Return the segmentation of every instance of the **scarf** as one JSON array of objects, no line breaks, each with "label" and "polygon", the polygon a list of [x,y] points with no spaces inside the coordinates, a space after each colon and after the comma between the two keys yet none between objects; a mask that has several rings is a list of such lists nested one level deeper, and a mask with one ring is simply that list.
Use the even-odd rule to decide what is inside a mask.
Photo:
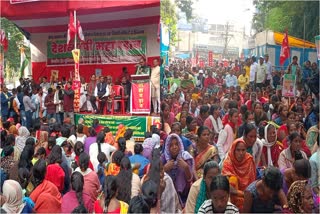
[{"label": "scarf", "polygon": [[[179,144],[179,146],[180,150],[178,155],[176,159],[183,158],[181,159],[186,160],[191,159],[193,163],[194,161],[193,157],[188,153],[189,152],[184,151],[184,149],[182,141],[180,137],[176,134],[170,134],[167,138],[165,144],[164,156],[167,162],[168,161],[172,159],[169,149],[170,149],[170,145],[174,137],[175,138],[178,140]],[[194,166],[194,164],[191,165]]]},{"label": "scarf", "polygon": [[211,115],[210,114],[209,119],[210,119],[212,123],[214,128],[214,132],[217,134],[223,129],[223,125],[220,117],[216,118],[218,119],[216,121],[215,118]]},{"label": "scarf", "polygon": [[75,171],[79,172],[84,176],[88,175],[91,171],[92,173],[92,169],[88,168],[87,167],[86,171],[82,172],[80,168],[81,167],[77,167]]},{"label": "scarf", "polygon": [[194,212],[197,213],[198,213],[198,211],[201,206],[206,199],[207,201],[206,188],[206,184],[204,179],[203,178],[200,185],[200,189],[196,200],[195,208]]},{"label": "scarf", "polygon": [[4,204],[3,205],[3,209],[8,213],[21,213],[25,205],[25,203],[23,203],[23,194],[22,189],[20,185],[17,181],[11,180],[5,180],[3,186],[3,195],[4,195],[6,199],[6,203]]},{"label": "scarf", "polygon": [[271,147],[276,144],[277,140],[277,135],[275,141],[273,142],[268,142],[267,133],[268,127],[272,124],[269,124],[265,126],[264,131],[264,139],[261,139],[261,141],[263,144],[267,149],[267,162],[268,166],[273,166],[273,162],[271,152]]}]

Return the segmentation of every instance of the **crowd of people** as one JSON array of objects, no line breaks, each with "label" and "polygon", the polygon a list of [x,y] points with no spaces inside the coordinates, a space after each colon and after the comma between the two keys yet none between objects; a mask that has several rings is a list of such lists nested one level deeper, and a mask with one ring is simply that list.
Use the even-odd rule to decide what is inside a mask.
[{"label": "crowd of people", "polygon": [[[151,126],[143,142],[134,142],[134,131],[120,124],[117,133],[112,133],[109,128],[100,124],[98,119],[93,120],[90,126],[81,118],[75,123],[71,106],[64,106],[67,101],[71,102],[73,94],[70,81],[55,91],[45,78],[39,87],[30,87],[38,84],[22,81],[12,97],[8,96],[7,88],[2,86],[1,105],[7,106],[7,113],[2,112],[1,133],[1,190],[1,212],[6,213],[217,213],[252,213],[265,212],[314,213],[319,211],[320,180],[319,143],[319,93],[314,85],[319,79],[319,70],[316,64],[307,63],[300,68],[295,59],[285,71],[277,72],[273,70],[267,56],[259,57],[259,64],[255,62],[255,56],[243,62],[236,61],[225,67],[217,63],[212,67],[201,69],[192,67],[188,61],[172,61],[169,67],[163,67],[160,112],[161,127]],[[281,85],[283,72],[297,74],[295,98],[282,97]],[[35,106],[33,98],[41,96],[46,90],[47,94],[44,100],[46,111],[42,110],[42,105]],[[55,104],[56,92],[63,89],[62,97],[61,110]],[[310,84],[306,84],[303,78],[308,79]],[[11,114],[13,108],[17,115]],[[90,103],[90,96],[85,100]],[[20,105],[16,112],[18,101]]]},{"label": "crowd of people", "polygon": [[[235,60],[227,64],[215,61],[214,66],[202,68],[192,67],[189,61],[180,59],[170,61],[170,65],[164,68],[162,75],[161,131],[162,135],[161,139],[165,142],[161,161],[165,172],[169,175],[173,182],[175,191],[178,195],[180,209],[187,213],[257,213],[262,212],[319,213],[320,162],[319,157],[319,69],[317,63],[308,61],[301,67],[298,63],[298,58],[294,56],[289,66],[278,71],[274,67],[267,54],[259,57],[258,63],[255,56],[242,61]],[[295,97],[282,96],[281,89],[284,74],[292,74],[296,76],[295,87],[296,85]]]}]

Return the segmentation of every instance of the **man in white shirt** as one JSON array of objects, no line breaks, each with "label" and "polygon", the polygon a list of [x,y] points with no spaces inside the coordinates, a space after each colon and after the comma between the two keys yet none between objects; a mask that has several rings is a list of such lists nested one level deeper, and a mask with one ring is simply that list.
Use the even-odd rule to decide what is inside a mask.
[{"label": "man in white shirt", "polygon": [[264,57],[262,56],[260,56],[259,60],[259,64],[258,64],[256,73],[255,77],[255,81],[256,87],[260,88],[261,90],[262,86],[263,88],[267,79],[267,67],[265,63],[264,65]]},{"label": "man in white shirt", "polygon": [[160,113],[160,75],[160,68],[159,63],[157,59],[154,59],[153,62],[154,67],[152,68],[151,73],[150,79],[151,83],[151,93],[153,108],[154,114],[158,113],[159,115]]},{"label": "man in white shirt", "polygon": [[272,83],[272,65],[270,61],[269,60],[269,55],[267,54],[264,55],[264,61],[265,59],[264,63],[266,64],[267,70],[267,79],[265,85],[266,87],[272,85],[270,86],[274,85]]},{"label": "man in white shirt", "polygon": [[256,58],[257,57],[253,56],[251,58],[250,74],[250,84],[253,88],[254,90],[255,82],[255,77],[257,69],[257,65]]},{"label": "man in white shirt", "polygon": [[235,88],[237,87],[238,83],[237,77],[234,75],[234,71],[231,69],[225,79],[226,81],[226,87],[229,88],[232,86]]}]

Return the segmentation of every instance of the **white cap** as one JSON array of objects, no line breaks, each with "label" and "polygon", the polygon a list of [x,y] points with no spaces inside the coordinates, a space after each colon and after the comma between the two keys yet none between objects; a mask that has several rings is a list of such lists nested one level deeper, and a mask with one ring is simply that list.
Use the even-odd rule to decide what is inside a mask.
[{"label": "white cap", "polygon": [[199,74],[203,74],[204,73],[203,70],[199,70]]}]

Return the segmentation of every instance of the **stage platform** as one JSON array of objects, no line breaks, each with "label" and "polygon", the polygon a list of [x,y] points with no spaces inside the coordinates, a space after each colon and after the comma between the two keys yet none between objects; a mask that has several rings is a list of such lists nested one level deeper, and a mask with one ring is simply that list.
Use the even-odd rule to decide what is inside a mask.
[{"label": "stage platform", "polygon": [[160,124],[160,117],[144,115],[133,115],[129,114],[123,115],[118,114],[116,115],[109,115],[111,114],[104,115],[85,113],[75,113],[74,118],[75,116],[75,124],[77,125],[80,118],[84,118],[84,124],[89,127],[91,127],[94,119],[98,119],[100,124],[104,126],[109,127],[113,135],[115,136],[119,125],[122,124],[128,129],[129,128],[133,130],[134,134],[134,139],[137,141],[143,141],[144,139],[144,135],[146,131],[150,131],[150,127],[151,125],[155,125],[159,126]]}]

